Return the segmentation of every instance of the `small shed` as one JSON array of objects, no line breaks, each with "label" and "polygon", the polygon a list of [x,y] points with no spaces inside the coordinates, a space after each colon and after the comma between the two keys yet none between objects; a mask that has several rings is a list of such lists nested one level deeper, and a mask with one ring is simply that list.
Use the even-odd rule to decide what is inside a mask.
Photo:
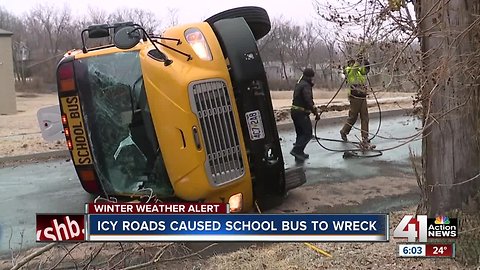
[{"label": "small shed", "polygon": [[15,114],[17,111],[16,104],[15,85],[14,68],[13,64],[12,43],[12,37],[13,33],[5,30],[0,29],[0,114]]}]

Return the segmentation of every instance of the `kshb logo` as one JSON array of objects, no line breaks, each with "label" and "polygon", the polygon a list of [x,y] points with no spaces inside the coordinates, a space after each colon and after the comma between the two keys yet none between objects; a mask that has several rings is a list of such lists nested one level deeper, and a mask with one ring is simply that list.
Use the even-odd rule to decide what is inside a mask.
[{"label": "kshb logo", "polygon": [[444,216],[438,216],[435,218],[429,218],[425,215],[418,215],[415,217],[412,215],[405,215],[393,232],[393,238],[406,238],[408,242],[427,242],[427,238],[456,238],[458,234],[458,223],[456,218],[450,219]]}]

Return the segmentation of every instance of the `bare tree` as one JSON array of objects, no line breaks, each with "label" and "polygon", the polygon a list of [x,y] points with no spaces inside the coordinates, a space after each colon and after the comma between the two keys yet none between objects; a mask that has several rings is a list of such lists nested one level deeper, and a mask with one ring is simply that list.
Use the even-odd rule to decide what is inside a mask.
[{"label": "bare tree", "polygon": [[[332,70],[336,69],[335,64],[338,60],[336,56],[337,52],[335,48],[336,40],[328,36],[328,35],[324,30],[323,32],[323,27],[321,24],[317,24],[314,28],[315,33],[319,39],[323,42],[323,46],[326,50],[328,55],[328,67],[330,71],[330,83],[334,82],[333,74]],[[330,84],[328,84],[328,87],[330,87]],[[325,72],[324,75],[325,77]]]},{"label": "bare tree", "polygon": [[88,16],[86,19],[88,23],[88,25],[93,24],[105,24],[107,21],[109,16],[105,10],[91,7],[89,7],[88,10]]},{"label": "bare tree", "polygon": [[286,34],[291,31],[287,30],[290,26],[290,22],[286,21],[282,18],[278,18],[274,20],[273,19],[272,28],[268,36],[264,37],[262,42],[260,44],[260,50],[262,54],[263,60],[278,61],[280,62],[282,71],[282,76],[287,82],[289,85],[289,79],[286,68],[287,63],[290,59],[289,58],[288,49],[289,45],[289,38]]},{"label": "bare tree", "polygon": [[[416,90],[422,85],[420,67],[421,66],[419,45],[417,35],[418,30],[414,18],[412,1],[392,0],[377,0],[371,1],[363,0],[350,4],[345,4],[336,8],[329,6],[325,7],[318,4],[320,15],[325,21],[333,23],[334,32],[344,59],[354,59],[358,53],[362,53],[370,59],[372,64],[371,82],[377,86],[382,85],[385,90],[402,91]],[[391,5],[398,3],[398,8]]]},{"label": "bare tree", "polygon": [[109,15],[109,20],[111,23],[131,21],[138,24],[143,26],[148,33],[152,33],[159,30],[161,25],[161,21],[152,12],[136,8],[134,9],[119,9]]},{"label": "bare tree", "polygon": [[274,49],[275,45],[274,43],[276,39],[275,32],[274,30],[277,26],[277,21],[276,20],[272,21],[272,26],[270,32],[265,36],[256,42],[260,53],[262,54],[262,58],[264,61],[268,61],[273,60],[274,57],[272,51]]},{"label": "bare tree", "polygon": [[178,23],[178,18],[179,10],[175,8],[167,8],[167,11],[169,20],[168,27],[172,27],[177,25]]},{"label": "bare tree", "polygon": [[281,28],[282,34],[285,40],[285,44],[287,48],[287,52],[292,60],[294,67],[299,71],[303,70],[305,67],[310,66],[314,68],[316,63],[312,57],[313,52],[318,44],[318,38],[316,34],[311,30],[314,24],[310,23],[304,26],[294,25],[289,23],[284,25],[285,26]]},{"label": "bare tree", "polygon": [[26,36],[25,28],[23,22],[17,17],[6,10],[0,6],[0,29],[4,29],[13,33],[12,42],[12,47],[14,68],[14,72],[17,80],[24,83],[25,79],[24,64],[21,53],[25,46],[25,42]]},{"label": "bare tree", "polygon": [[[427,186],[427,207],[430,215],[443,214],[452,209],[461,209],[469,198],[477,195],[480,184],[480,71],[477,67],[480,63],[480,18],[480,2],[473,0],[455,0],[445,1],[433,0],[399,1],[376,0],[372,1],[363,0],[339,9],[332,7],[329,13],[321,15],[327,20],[343,28],[351,24],[361,25],[365,30],[361,35],[346,32],[345,36],[358,40],[360,46],[367,45],[372,48],[382,48],[385,59],[379,64],[390,73],[393,81],[399,72],[404,72],[412,78],[417,88],[419,100],[422,104],[424,121],[423,138],[423,171]],[[418,48],[416,41],[420,43],[420,51],[415,55]],[[411,12],[414,8],[416,16],[415,20]],[[356,10],[355,14],[349,13],[348,10]]]},{"label": "bare tree", "polygon": [[[107,24],[109,20],[109,14],[105,10],[89,7],[88,10],[88,14],[84,15],[83,17],[79,18],[74,22],[74,26],[71,28],[76,32],[74,36],[74,41],[80,44],[81,32],[82,30],[87,28],[92,25]],[[93,40],[88,40],[86,46],[89,47],[93,47],[105,45],[111,43],[111,37],[106,37],[104,38],[97,38]]]},{"label": "bare tree", "polygon": [[44,5],[39,5],[34,7],[29,14],[27,21],[27,26],[38,36],[38,42],[45,41],[45,52],[50,56],[56,56],[60,51],[61,44],[68,30],[67,30],[72,22],[71,10],[66,6],[61,9],[57,9],[52,6]]},{"label": "bare tree", "polygon": [[0,7],[0,28],[14,33],[14,38],[16,38],[20,39],[25,33],[23,28],[23,24],[20,19],[2,7]]},{"label": "bare tree", "polygon": [[37,5],[30,10],[25,16],[25,29],[28,34],[26,37],[26,43],[30,49],[30,54],[31,58],[27,69],[32,71],[39,82],[45,81],[53,83],[55,80],[54,72],[56,64],[61,57],[65,52],[66,47],[71,48],[71,43],[72,37],[70,37],[72,32],[70,29],[73,19],[70,9],[66,6],[62,8],[57,8],[53,6],[45,5]]},{"label": "bare tree", "polygon": [[478,35],[480,28],[480,5],[479,1],[469,0],[462,1],[452,0],[438,5],[437,1],[427,0],[422,0],[417,8],[419,21],[419,34],[423,56],[422,60],[425,78],[425,85],[422,90],[422,98],[426,116],[425,125],[423,147],[425,154],[423,159],[426,181],[431,188],[428,199],[429,213],[434,214],[442,214],[454,208],[461,208],[466,199],[476,194],[479,188],[480,160],[480,89],[479,85],[480,71],[477,67],[480,63],[480,39]]},{"label": "bare tree", "polygon": [[331,43],[329,49],[327,46],[327,36],[321,37],[319,33],[320,28],[313,23],[308,23],[305,25],[298,25],[291,22],[280,17],[273,20],[272,28],[269,34],[259,41],[259,49],[262,54],[262,59],[267,62],[275,62],[280,63],[282,78],[287,81],[287,85],[291,88],[290,81],[292,73],[298,74],[306,67],[319,68],[324,76],[317,82],[321,85],[326,85],[334,79],[328,63],[329,58],[332,62],[335,54],[334,43]]}]

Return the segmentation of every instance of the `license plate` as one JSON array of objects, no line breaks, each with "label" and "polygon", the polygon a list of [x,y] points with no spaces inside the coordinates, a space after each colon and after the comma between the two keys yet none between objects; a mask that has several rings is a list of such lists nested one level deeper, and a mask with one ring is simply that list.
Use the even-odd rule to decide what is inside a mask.
[{"label": "license plate", "polygon": [[250,139],[253,140],[257,140],[265,138],[265,134],[261,116],[259,109],[255,111],[247,112],[245,115],[249,131]]}]

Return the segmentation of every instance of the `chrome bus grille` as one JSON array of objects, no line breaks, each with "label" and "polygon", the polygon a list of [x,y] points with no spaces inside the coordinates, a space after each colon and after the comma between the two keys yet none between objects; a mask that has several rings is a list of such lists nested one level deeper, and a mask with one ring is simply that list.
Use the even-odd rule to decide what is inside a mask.
[{"label": "chrome bus grille", "polygon": [[231,101],[227,89],[226,82],[219,80],[209,80],[194,83],[190,85],[189,90],[191,106],[199,121],[204,144],[207,156],[206,168],[212,184],[216,186],[228,183],[242,176],[245,171],[242,158],[237,130],[234,119]]}]

